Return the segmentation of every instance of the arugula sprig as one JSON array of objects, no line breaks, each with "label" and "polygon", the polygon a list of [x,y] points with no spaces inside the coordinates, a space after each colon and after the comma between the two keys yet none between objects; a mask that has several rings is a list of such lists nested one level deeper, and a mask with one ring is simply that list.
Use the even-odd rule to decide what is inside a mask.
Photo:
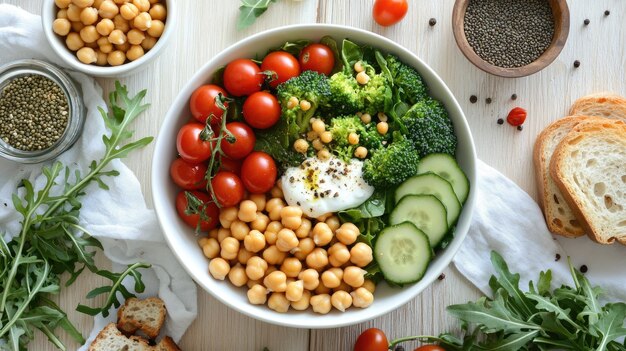
[{"label": "arugula sprig", "polygon": [[247,28],[255,22],[256,18],[260,17],[268,8],[270,4],[276,2],[276,0],[241,0],[241,4],[239,8],[240,13],[237,22],[237,29],[239,30]]},{"label": "arugula sprig", "polygon": [[152,141],[152,137],[131,141],[133,134],[127,127],[149,106],[142,103],[146,90],[130,98],[126,89],[116,81],[116,89],[109,95],[110,109],[109,115],[100,107],[100,112],[110,133],[101,137],[106,149],[100,161],[93,161],[85,174],[77,170],[73,172],[59,162],[43,168],[42,172],[45,178],[45,185],[36,192],[33,184],[25,179],[21,184],[23,196],[19,196],[17,190],[13,197],[14,208],[22,215],[21,232],[9,242],[5,242],[0,234],[0,336],[12,350],[26,350],[29,342],[34,337],[33,330],[38,329],[46,335],[53,345],[62,350],[67,350],[55,333],[57,327],[62,328],[79,343],[84,343],[84,339],[76,328],[67,318],[66,313],[48,298],[47,294],[58,294],[61,290],[61,274],[70,273],[65,286],[70,286],[86,268],[113,281],[111,285],[95,289],[87,297],[108,293],[108,298],[104,306],[97,308],[78,307],[79,311],[94,314],[101,313],[106,314],[112,305],[119,306],[117,292],[126,298],[133,295],[120,283],[128,276],[135,278],[135,291],[142,292],[144,288],[138,269],[150,267],[146,264],[138,263],[131,265],[122,273],[114,273],[97,268],[94,261],[95,249],[102,248],[101,243],[79,224],[80,198],[87,193],[89,184],[96,183],[101,188],[107,190],[105,178],[119,175],[118,171],[107,168],[113,160],[126,157],[131,151],[144,147]]}]

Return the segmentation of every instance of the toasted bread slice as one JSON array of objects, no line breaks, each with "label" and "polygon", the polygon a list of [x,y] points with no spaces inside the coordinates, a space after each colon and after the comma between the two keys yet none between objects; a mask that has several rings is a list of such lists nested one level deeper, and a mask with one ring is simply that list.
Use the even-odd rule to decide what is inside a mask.
[{"label": "toasted bread slice", "polygon": [[165,336],[155,347],[155,351],[181,351],[181,350],[177,344],[168,336]]},{"label": "toasted bread slice", "polygon": [[570,110],[569,115],[574,116],[578,115],[604,117],[611,119],[621,120],[626,122],[626,98],[620,96],[612,93],[597,93],[582,97],[575,101]]},{"label": "toasted bread slice", "polygon": [[125,303],[118,311],[118,322],[117,327],[123,332],[128,335],[134,334],[138,329],[148,336],[151,340],[157,337],[165,321],[166,315],[166,310],[164,302],[160,299],[155,297],[151,297],[144,300],[140,300],[135,298],[128,298]]},{"label": "toasted bread slice", "polygon": [[109,323],[105,328],[100,331],[93,343],[89,346],[88,351],[117,351],[121,350],[132,351],[154,351],[154,348],[148,344],[146,340],[142,338],[134,337],[129,338],[122,334],[117,328],[114,323]]},{"label": "toasted bread slice", "polygon": [[578,124],[559,144],[555,151],[550,164],[550,173],[552,177],[576,216],[580,220],[584,230],[592,239],[599,243],[608,244],[612,243],[616,240],[626,245],[626,125],[623,121],[602,120]]}]

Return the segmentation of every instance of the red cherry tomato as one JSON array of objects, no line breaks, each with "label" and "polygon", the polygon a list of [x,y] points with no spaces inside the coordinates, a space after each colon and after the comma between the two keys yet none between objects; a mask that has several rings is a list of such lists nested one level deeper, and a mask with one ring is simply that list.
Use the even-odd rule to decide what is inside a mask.
[{"label": "red cherry tomato", "polygon": [[527,111],[524,109],[520,107],[514,107],[509,113],[507,117],[507,121],[510,125],[515,126],[519,126],[523,124],[524,123],[527,116]]},{"label": "red cherry tomato", "polygon": [[233,96],[246,96],[260,90],[264,80],[264,76],[256,63],[248,59],[236,59],[228,64],[224,70],[223,79],[226,90]]},{"label": "red cherry tomato", "polygon": [[256,151],[250,154],[243,162],[241,172],[242,181],[246,189],[251,193],[266,193],[274,186],[277,176],[277,168],[275,162],[271,156],[263,152]]},{"label": "red cherry tomato", "polygon": [[281,108],[279,103],[275,96],[266,92],[263,91],[254,93],[247,98],[243,105],[243,116],[247,123],[254,128],[263,129],[271,127],[279,120],[281,113]]},{"label": "red cherry tomato", "polygon": [[373,18],[379,25],[384,26],[389,26],[399,22],[404,18],[408,10],[408,4],[407,0],[375,0],[373,8]]},{"label": "red cherry tomato", "polygon": [[240,176],[241,172],[241,166],[242,166],[240,161],[231,159],[227,157],[222,156],[220,162],[221,160],[220,170],[231,172],[239,176]]},{"label": "red cherry tomato", "polygon": [[182,191],[177,194],[176,201],[176,209],[182,220],[194,229],[198,228],[198,222],[200,222],[199,229],[206,232],[216,227],[219,222],[219,209],[211,200],[209,195],[205,193],[197,191],[191,191],[189,192],[204,203],[204,210],[208,220],[201,221],[200,214],[186,214],[185,211],[188,205],[188,201],[184,191]]},{"label": "red cherry tomato", "polygon": [[202,189],[206,187],[207,182],[205,178],[207,167],[205,164],[201,163],[196,164],[187,162],[180,158],[178,158],[172,162],[170,169],[170,174],[175,184],[184,189],[191,190]]},{"label": "red cherry tomato", "polygon": [[272,88],[276,88],[279,84],[299,75],[300,73],[300,65],[297,59],[292,55],[283,51],[276,51],[268,54],[263,60],[261,65],[261,69],[263,72],[268,71],[274,72],[271,77],[273,78],[268,82]]},{"label": "red cherry tomato", "polygon": [[205,126],[199,123],[192,122],[185,125],[179,130],[177,137],[177,148],[178,152],[183,159],[191,163],[200,163],[210,158],[215,142],[213,141],[204,141],[201,137],[201,133]]},{"label": "red cherry tomato", "polygon": [[422,346],[417,348],[413,351],[446,351],[443,347],[436,345],[424,345]]},{"label": "red cherry tomato", "polygon": [[354,351],[388,351],[389,344],[386,336],[382,330],[375,328],[371,328],[366,330],[358,337],[354,347]]},{"label": "red cherry tomato", "polygon": [[[227,96],[226,91],[217,85],[202,85],[192,93],[190,100],[190,109],[193,117],[202,123],[206,123],[207,118],[212,115],[214,116],[211,121],[211,125],[219,125],[224,111],[215,104],[215,99],[220,93],[225,97]],[[224,102],[225,107],[228,107],[228,103]]]},{"label": "red cherry tomato", "polygon": [[213,178],[211,181],[212,188],[215,196],[220,205],[224,207],[229,207],[237,205],[244,198],[244,187],[240,178],[234,173],[226,171],[219,171]]},{"label": "red cherry tomato", "polygon": [[330,75],[335,65],[335,59],[333,51],[326,45],[314,43],[305,47],[300,54],[299,59],[302,71],[311,70],[326,75]]},{"label": "red cherry tomato", "polygon": [[253,150],[256,140],[254,133],[250,127],[244,123],[240,122],[232,122],[227,124],[226,125],[226,129],[235,136],[236,142],[230,143],[225,136],[221,142],[221,148],[225,155],[231,159],[238,160],[247,156]]}]

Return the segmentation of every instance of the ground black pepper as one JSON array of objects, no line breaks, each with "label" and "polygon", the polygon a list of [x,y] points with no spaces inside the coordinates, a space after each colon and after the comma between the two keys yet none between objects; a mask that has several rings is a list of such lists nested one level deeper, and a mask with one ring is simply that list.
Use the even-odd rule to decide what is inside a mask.
[{"label": "ground black pepper", "polygon": [[476,103],[478,99],[477,96],[473,95],[471,95],[469,100],[470,100],[471,103]]},{"label": "ground black pepper", "polygon": [[38,75],[26,75],[14,79],[6,85],[0,94],[0,138],[13,147],[20,150],[29,151],[43,150],[52,146],[63,134],[67,126],[69,117],[69,107],[67,98],[59,85],[48,78]]},{"label": "ground black pepper", "polygon": [[437,24],[437,20],[435,18],[431,18],[429,21],[429,24],[431,27],[436,25]]}]

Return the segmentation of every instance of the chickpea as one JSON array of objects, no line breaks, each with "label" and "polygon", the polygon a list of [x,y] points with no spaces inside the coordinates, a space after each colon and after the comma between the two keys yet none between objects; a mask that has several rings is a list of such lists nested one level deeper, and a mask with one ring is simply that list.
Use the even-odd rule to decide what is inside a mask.
[{"label": "chickpea", "polygon": [[346,245],[340,242],[337,242],[331,246],[328,250],[329,258],[329,263],[334,267],[340,267],[346,263],[350,260],[350,252],[346,246]]},{"label": "chickpea", "polygon": [[152,25],[152,20],[150,16],[147,12],[142,12],[134,18],[132,24],[133,22],[134,27],[140,30],[145,31],[149,29]]},{"label": "chickpea", "polygon": [[296,97],[293,96],[288,99],[287,106],[288,109],[292,109],[299,105],[299,101],[297,97]]},{"label": "chickpea", "polygon": [[266,230],[264,233],[265,240],[267,244],[271,245],[275,245],[277,240],[277,232]]},{"label": "chickpea", "polygon": [[92,6],[93,7],[99,9],[101,5],[104,0],[94,0],[94,2]]},{"label": "chickpea", "polygon": [[302,269],[302,263],[297,258],[293,257],[287,257],[283,262],[280,268],[280,270],[284,272],[288,278],[297,278],[299,275]]},{"label": "chickpea", "polygon": [[388,120],[388,116],[383,112],[378,112],[378,114],[377,115],[380,122],[387,122]]},{"label": "chickpea", "polygon": [[340,227],[341,223],[338,217],[334,215],[330,215],[325,221],[325,222],[328,226],[332,232],[334,232]]},{"label": "chickpea", "polygon": [[377,130],[379,134],[383,135],[387,134],[389,127],[387,122],[382,122],[382,121],[377,124]]},{"label": "chickpea", "polygon": [[218,257],[211,260],[209,264],[209,271],[212,276],[216,279],[220,280],[224,280],[228,274],[230,270],[230,264],[222,258]]},{"label": "chickpea", "polygon": [[134,6],[136,6],[141,12],[145,12],[149,11],[150,7],[150,2],[147,0],[133,0],[132,2]]},{"label": "chickpea", "polygon": [[238,211],[236,207],[227,207],[229,208],[225,208],[221,209],[219,216],[219,220],[222,227],[226,228],[230,228],[232,222],[236,220],[237,219]]},{"label": "chickpea", "polygon": [[354,306],[360,308],[365,308],[369,306],[373,303],[374,298],[372,293],[363,287],[358,288],[349,294],[352,296],[353,304]]},{"label": "chickpea", "polygon": [[362,72],[366,69],[363,66],[363,65],[362,61],[356,61],[354,65],[354,70],[358,73]]},{"label": "chickpea", "polygon": [[260,231],[256,230],[251,230],[244,238],[244,245],[246,249],[251,252],[258,252],[264,249],[266,244],[265,237]]},{"label": "chickpea", "polygon": [[135,45],[140,45],[143,40],[145,39],[145,35],[144,32],[142,32],[136,29],[132,29],[128,31],[127,35],[127,39],[130,44]]},{"label": "chickpea", "polygon": [[120,30],[119,29],[115,29],[109,34],[108,39],[112,44],[120,45],[125,43],[127,38],[125,34]]},{"label": "chickpea", "polygon": [[288,252],[297,247],[299,243],[299,241],[296,235],[292,230],[286,228],[282,228],[277,234],[276,246],[279,250],[284,252]]},{"label": "chickpea", "polygon": [[71,25],[72,31],[77,32],[77,33],[81,31],[85,26],[82,22],[78,21],[76,22],[71,22]]},{"label": "chickpea", "polygon": [[85,43],[85,47],[86,47],[94,49],[94,51],[99,48],[98,43],[97,45],[97,41],[96,41],[89,43]]},{"label": "chickpea", "polygon": [[[269,217],[272,221],[277,221],[281,219],[280,213],[282,209],[285,205],[282,199],[278,198],[273,198],[267,202],[266,209],[268,213]],[[271,192],[273,192],[278,188],[274,187]],[[281,193],[283,192],[279,189],[275,191],[280,191]]]},{"label": "chickpea", "polygon": [[54,20],[53,25],[53,31],[57,34],[62,36],[66,36],[69,32],[71,28],[71,23],[67,19],[61,18],[59,18]]},{"label": "chickpea", "polygon": [[128,20],[132,20],[138,15],[140,11],[139,10],[134,4],[130,3],[124,3],[120,8],[120,14],[124,19]]},{"label": "chickpea", "polygon": [[280,211],[280,217],[282,218],[281,222],[285,228],[295,230],[299,228],[302,223],[302,216],[303,212],[299,207],[293,206],[284,206]]},{"label": "chickpea", "polygon": [[256,285],[261,285],[262,287],[262,281],[260,280],[252,280],[248,279],[248,283],[247,281],[246,285],[249,289]]},{"label": "chickpea", "polygon": [[298,275],[298,279],[302,280],[304,285],[303,285],[305,289],[309,290],[313,290],[317,288],[318,287],[320,282],[319,278],[320,276],[318,271],[314,269],[310,268],[303,271]]},{"label": "chickpea", "polygon": [[350,253],[350,261],[354,264],[359,267],[364,267],[368,265],[373,259],[373,255],[372,248],[368,245],[361,242],[356,244],[351,248]]},{"label": "chickpea", "polygon": [[100,17],[105,18],[112,19],[118,14],[119,10],[118,6],[112,1],[110,0],[105,0],[100,4],[98,14],[99,12]]},{"label": "chickpea", "polygon": [[249,233],[250,230],[248,226],[245,222],[238,220],[236,220],[232,222],[230,227],[231,235],[238,240],[244,240],[245,236]]},{"label": "chickpea", "polygon": [[332,293],[332,289],[327,287],[322,284],[317,285],[319,286],[312,292],[318,295],[323,294],[330,294]]},{"label": "chickpea", "polygon": [[364,71],[357,73],[356,78],[357,82],[361,85],[366,85],[370,80],[370,78],[365,71]]},{"label": "chickpea", "polygon": [[354,154],[354,156],[358,158],[363,159],[367,157],[368,152],[367,148],[366,148],[362,146],[358,146],[355,151]]},{"label": "chickpea", "polygon": [[301,239],[306,238],[308,237],[311,230],[311,228],[312,224],[310,220],[306,218],[301,218],[301,223],[300,225],[295,231],[296,236]]},{"label": "chickpea", "polygon": [[149,13],[152,18],[152,19],[161,21],[165,20],[167,11],[165,7],[161,4],[154,4],[151,9],[150,7]]},{"label": "chickpea", "polygon": [[248,261],[245,268],[246,274],[250,280],[256,280],[260,279],[264,277],[268,268],[268,264],[263,258],[256,256],[252,256]]},{"label": "chickpea", "polygon": [[306,262],[308,266],[317,270],[322,270],[328,263],[328,259],[326,250],[319,248],[315,248],[306,258]]},{"label": "chickpea", "polygon": [[217,240],[219,235],[218,236],[219,230],[218,228],[213,228],[215,229],[210,230],[208,234],[209,238],[213,238]]},{"label": "chickpea", "polygon": [[244,222],[251,222],[256,219],[257,208],[256,203],[250,200],[243,200],[240,204],[238,215],[239,220],[240,220]]},{"label": "chickpea", "polygon": [[320,139],[323,143],[327,144],[331,142],[333,140],[332,133],[328,131],[327,131],[320,133]]},{"label": "chickpea", "polygon": [[284,272],[277,270],[269,274],[264,278],[263,283],[269,291],[278,292],[285,292],[287,287],[286,279],[287,278]]},{"label": "chickpea", "polygon": [[360,117],[361,121],[365,124],[369,124],[371,121],[371,115],[367,113],[363,113]]},{"label": "chickpea", "polygon": [[100,66],[105,66],[107,63],[107,53],[102,52],[101,50],[97,49],[96,52],[97,59],[96,60],[96,64]]},{"label": "chickpea", "polygon": [[241,248],[238,253],[237,256],[237,261],[241,264],[247,264],[247,262],[251,257],[255,256],[254,253],[249,251],[244,248]]},{"label": "chickpea", "polygon": [[222,258],[230,260],[237,258],[237,256],[240,246],[240,241],[233,237],[227,237],[220,244],[221,250],[220,254]]},{"label": "chickpea", "polygon": [[351,132],[348,136],[348,140],[349,144],[354,145],[358,144],[359,142],[359,137],[357,133]]},{"label": "chickpea", "polygon": [[288,282],[285,294],[287,299],[292,302],[300,300],[302,297],[304,289],[302,280],[297,280],[299,281]]},{"label": "chickpea", "polygon": [[270,194],[273,198],[277,198],[281,200],[281,203],[284,198],[284,194],[281,188],[281,183],[279,182],[278,181],[277,185],[270,190]]},{"label": "chickpea", "polygon": [[65,9],[60,9],[57,13],[56,19],[67,19],[67,10]]},{"label": "chickpea", "polygon": [[100,36],[97,32],[95,26],[91,25],[87,26],[85,26],[80,32],[81,39],[86,43],[92,43],[97,41],[100,37]]},{"label": "chickpea", "polygon": [[63,9],[67,8],[72,2],[71,0],[54,0],[55,4],[58,8]]},{"label": "chickpea", "polygon": [[256,284],[250,288],[247,293],[247,295],[248,299],[251,304],[260,305],[264,305],[267,300],[267,296],[268,292],[266,288],[260,284]]},{"label": "chickpea", "polygon": [[316,132],[312,130],[311,130],[306,133],[306,138],[308,141],[312,141],[315,140],[318,136]]},{"label": "chickpea", "polygon": [[121,65],[125,62],[126,58],[125,53],[119,49],[108,54],[107,58],[107,62],[112,66],[116,66]]},{"label": "chickpea", "polygon": [[268,264],[275,265],[282,264],[282,263],[286,257],[286,252],[280,251],[277,247],[276,245],[271,245],[263,251],[262,255],[265,260],[266,260]]},{"label": "chickpea", "polygon": [[374,293],[376,289],[376,285],[373,281],[369,280],[365,280],[363,285],[362,287],[366,289],[372,293],[372,294]]},{"label": "chickpea", "polygon": [[68,6],[66,14],[68,19],[69,20],[73,22],[80,22],[80,15],[83,9],[73,4],[68,5]]},{"label": "chickpea", "polygon": [[250,194],[249,199],[255,203],[257,208],[257,211],[262,211],[265,209],[266,203],[266,198],[265,194]]},{"label": "chickpea", "polygon": [[340,228],[335,231],[336,236],[338,240],[342,243],[346,245],[350,245],[355,242],[357,238],[360,233],[359,229],[354,224],[350,223],[343,223]]},{"label": "chickpea", "polygon": [[332,290],[335,291],[344,291],[349,293],[349,292],[353,291],[353,288],[349,285],[346,283],[342,281],[340,285]]},{"label": "chickpea", "polygon": [[115,28],[113,21],[110,19],[101,19],[96,26],[96,29],[100,35],[104,36],[108,36]]},{"label": "chickpea", "polygon": [[256,216],[257,216],[255,220],[253,220],[250,224],[250,228],[263,232],[265,231],[270,221],[269,217],[263,213],[261,212],[257,212]]},{"label": "chickpea", "polygon": [[152,20],[151,22],[151,26],[147,29],[147,33],[152,36],[156,38],[161,37],[162,33],[163,35],[165,25],[162,21],[158,20]]},{"label": "chickpea", "polygon": [[364,283],[364,278],[366,271],[358,267],[354,266],[350,266],[345,268],[344,272],[343,279],[347,284],[355,288],[361,287]]},{"label": "chickpea", "polygon": [[267,271],[266,269],[265,276],[266,276],[272,273],[273,272],[278,271],[278,268],[274,265],[269,265]]},{"label": "chickpea", "polygon": [[312,130],[315,131],[318,135],[322,133],[326,130],[326,126],[324,122],[323,121],[319,119],[315,119],[312,123]]},{"label": "chickpea", "polygon": [[80,14],[80,19],[83,24],[87,25],[91,25],[95,23],[98,19],[98,10],[92,7],[87,7],[82,10]]},{"label": "chickpea", "polygon": [[91,48],[87,47],[83,47],[77,51],[77,58],[78,58],[80,62],[87,64],[95,63],[97,61],[97,57],[95,51]]},{"label": "chickpea", "polygon": [[231,230],[229,229],[223,228],[219,228],[218,231],[217,241],[221,243],[225,238],[230,237],[231,237]]},{"label": "chickpea", "polygon": [[125,20],[122,16],[118,14],[119,15],[114,16],[113,21],[114,24],[116,29],[120,30],[125,33],[127,33],[131,28],[130,21]]},{"label": "chickpea", "polygon": [[331,228],[324,222],[320,222],[315,225],[312,231],[313,241],[318,246],[324,246],[328,244],[332,240],[333,234]]},{"label": "chickpea", "polygon": [[331,297],[331,304],[338,310],[342,312],[346,312],[344,311],[349,308],[352,304],[352,297],[348,292],[339,290],[333,293]]},{"label": "chickpea", "polygon": [[311,295],[310,291],[306,290],[304,290],[302,294],[302,297],[297,301],[292,301],[291,303],[291,307],[296,310],[301,311],[307,310],[310,304],[310,299]]},{"label": "chickpea", "polygon": [[220,252],[220,247],[219,243],[216,239],[212,238],[205,238],[207,239],[202,245],[201,243],[203,253],[207,258],[212,259],[218,256]]},{"label": "chickpea", "polygon": [[146,51],[151,49],[155,46],[157,39],[153,37],[148,35],[142,42],[141,45]]},{"label": "chickpea", "polygon": [[331,288],[335,288],[339,286],[341,284],[343,276],[343,270],[340,268],[332,268],[322,273],[321,278],[322,282],[326,287]]},{"label": "chickpea", "polygon": [[72,3],[81,8],[85,8],[93,5],[94,1],[95,0],[72,0]]},{"label": "chickpea", "polygon": [[242,266],[242,265],[238,263],[233,267],[231,268],[228,274],[228,277],[231,283],[237,287],[240,287],[246,285],[248,278],[246,275],[245,270]]},{"label": "chickpea", "polygon": [[80,48],[84,47],[84,43],[79,34],[74,32],[72,32],[67,35],[65,42],[66,40],[66,45],[70,50],[75,51],[79,50]]},{"label": "chickpea", "polygon": [[317,217],[316,220],[319,222],[325,222],[332,214],[333,213],[330,212],[326,213]]},{"label": "chickpea", "polygon": [[302,111],[308,111],[311,107],[311,103],[309,101],[305,100],[301,100],[299,104],[300,107]]},{"label": "chickpea", "polygon": [[112,44],[108,41],[108,37],[100,37],[96,42],[99,47],[99,48],[103,53],[107,53],[107,54],[113,50],[113,48]]},{"label": "chickpea", "polygon": [[268,306],[269,308],[278,312],[283,313],[287,312],[289,310],[290,304],[289,300],[285,297],[285,294],[281,293],[273,292],[270,296],[268,300]]},{"label": "chickpea", "polygon": [[321,149],[323,150],[319,150],[317,154],[317,157],[322,160],[326,160],[330,158],[331,154],[330,153],[327,149]]},{"label": "chickpea", "polygon": [[325,146],[318,137],[316,139],[312,141],[312,147],[317,151],[323,150],[325,147]]},{"label": "chickpea", "polygon": [[315,313],[326,314],[330,312],[331,308],[331,299],[330,295],[326,293],[327,294],[320,294],[310,297],[310,303],[312,308]]}]

